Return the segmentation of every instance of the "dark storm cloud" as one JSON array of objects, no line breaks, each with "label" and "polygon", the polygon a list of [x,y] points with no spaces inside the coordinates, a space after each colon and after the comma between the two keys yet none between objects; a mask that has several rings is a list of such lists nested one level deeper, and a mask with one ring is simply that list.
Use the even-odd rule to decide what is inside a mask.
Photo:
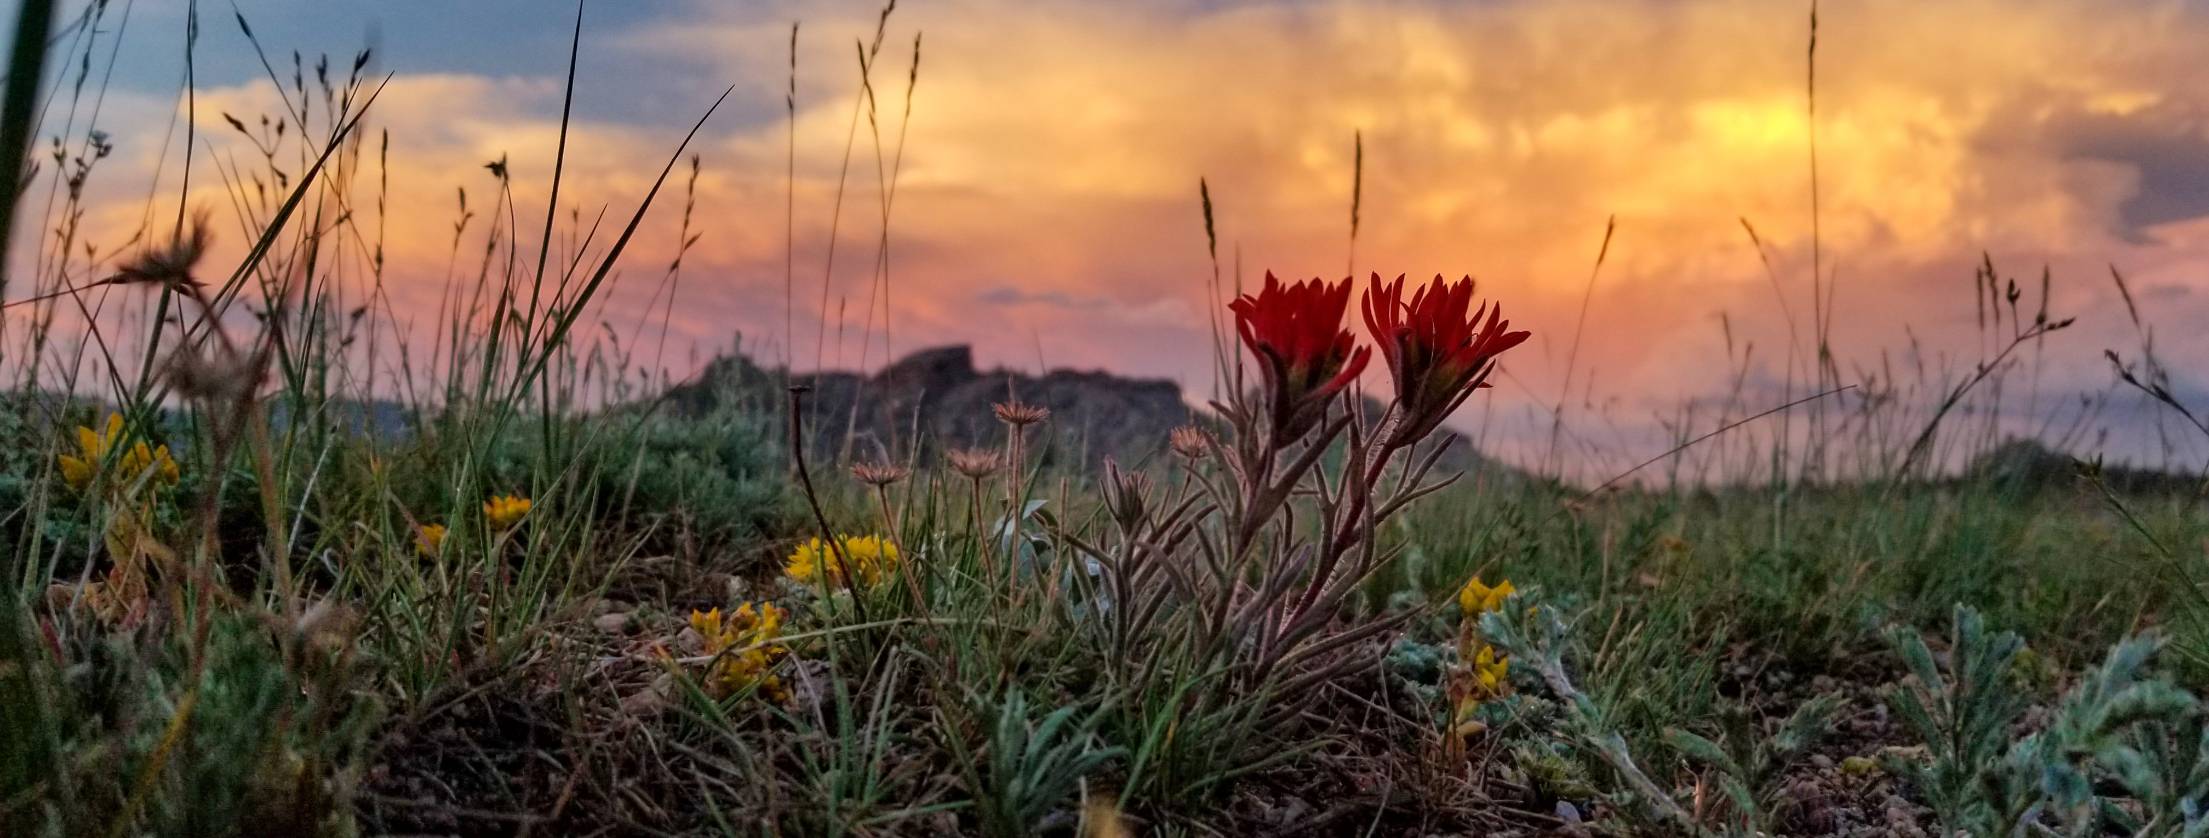
[{"label": "dark storm cloud", "polygon": [[2209,116],[2199,104],[2183,101],[2169,101],[2128,113],[2099,113],[2070,109],[2048,119],[2044,129],[2054,148],[2066,158],[2103,161],[2131,167],[2139,176],[2135,193],[2118,207],[2122,235],[2134,241],[2149,240],[2148,227],[2209,216]]}]

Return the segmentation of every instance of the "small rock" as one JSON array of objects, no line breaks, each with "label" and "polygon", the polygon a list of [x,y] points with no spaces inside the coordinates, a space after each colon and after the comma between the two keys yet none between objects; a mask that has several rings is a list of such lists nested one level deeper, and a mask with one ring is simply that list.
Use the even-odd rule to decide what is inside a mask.
[{"label": "small rock", "polygon": [[705,638],[693,628],[685,626],[674,639],[674,646],[684,654],[693,655],[703,654],[705,647]]},{"label": "small rock", "polygon": [[1924,830],[1918,826],[1914,808],[1910,803],[1899,796],[1890,795],[1883,805],[1886,824],[1891,835],[1915,838],[1926,835]]},{"label": "small rock", "polygon": [[625,634],[632,622],[631,614],[627,612],[609,612],[594,618],[593,625],[601,631],[610,634]]},{"label": "small rock", "polygon": [[644,688],[623,698],[620,705],[623,712],[633,717],[642,718],[649,718],[657,716],[667,708],[674,683],[673,674],[663,673]]},{"label": "small rock", "polygon": [[1578,824],[1583,821],[1577,808],[1571,802],[1561,800],[1556,803],[1554,813],[1559,819],[1568,824]]},{"label": "small rock", "polygon": [[1835,762],[1831,757],[1824,754],[1814,754],[1810,757],[1810,761],[1813,766],[1821,770],[1830,770],[1835,766]]},{"label": "small rock", "polygon": [[790,689],[792,705],[808,713],[817,713],[828,699],[826,692],[830,666],[824,661],[799,659],[784,677],[785,684]]}]

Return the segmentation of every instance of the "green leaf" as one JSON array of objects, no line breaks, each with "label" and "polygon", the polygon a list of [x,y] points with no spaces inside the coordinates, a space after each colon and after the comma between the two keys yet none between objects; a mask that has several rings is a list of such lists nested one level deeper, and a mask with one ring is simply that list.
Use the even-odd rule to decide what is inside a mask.
[{"label": "green leaf", "polygon": [[1665,742],[1674,750],[1690,760],[1714,767],[1730,775],[1738,777],[1742,773],[1738,765],[1718,744],[1703,736],[1676,728],[1667,728],[1664,732]]}]

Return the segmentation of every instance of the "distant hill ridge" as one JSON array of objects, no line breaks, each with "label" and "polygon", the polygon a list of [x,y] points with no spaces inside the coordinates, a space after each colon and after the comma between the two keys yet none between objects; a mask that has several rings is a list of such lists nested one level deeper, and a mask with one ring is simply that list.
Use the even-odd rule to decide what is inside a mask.
[{"label": "distant hill ridge", "polygon": [[[2026,439],[2012,439],[1975,458],[1966,470],[1967,478],[1990,480],[2018,489],[2077,484],[2080,472],[2079,461],[2071,455],[2052,449],[2040,442]],[[2123,494],[2200,496],[2209,485],[2202,474],[2116,464],[2100,468],[2098,479],[2111,490]]]}]

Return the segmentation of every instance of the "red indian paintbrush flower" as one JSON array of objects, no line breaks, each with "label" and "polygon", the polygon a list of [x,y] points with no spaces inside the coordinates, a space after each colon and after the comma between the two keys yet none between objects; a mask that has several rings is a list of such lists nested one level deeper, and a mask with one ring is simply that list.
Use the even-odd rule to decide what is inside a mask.
[{"label": "red indian paintbrush flower", "polygon": [[1528,339],[1530,331],[1508,331],[1509,323],[1500,319],[1500,305],[1471,307],[1475,284],[1469,276],[1451,284],[1440,275],[1415,293],[1408,304],[1403,301],[1404,277],[1384,285],[1377,272],[1362,299],[1365,322],[1392,374],[1402,420],[1393,442],[1416,440],[1428,434],[1476,390],[1484,387],[1498,355]]},{"label": "red indian paintbrush flower", "polygon": [[1263,289],[1255,296],[1245,294],[1230,304],[1242,340],[1261,362],[1266,393],[1270,405],[1274,448],[1283,448],[1309,431],[1323,415],[1329,399],[1356,378],[1369,360],[1370,348],[1356,347],[1352,333],[1341,326],[1353,281],[1346,279],[1333,285],[1317,278],[1284,286],[1268,271]]}]

